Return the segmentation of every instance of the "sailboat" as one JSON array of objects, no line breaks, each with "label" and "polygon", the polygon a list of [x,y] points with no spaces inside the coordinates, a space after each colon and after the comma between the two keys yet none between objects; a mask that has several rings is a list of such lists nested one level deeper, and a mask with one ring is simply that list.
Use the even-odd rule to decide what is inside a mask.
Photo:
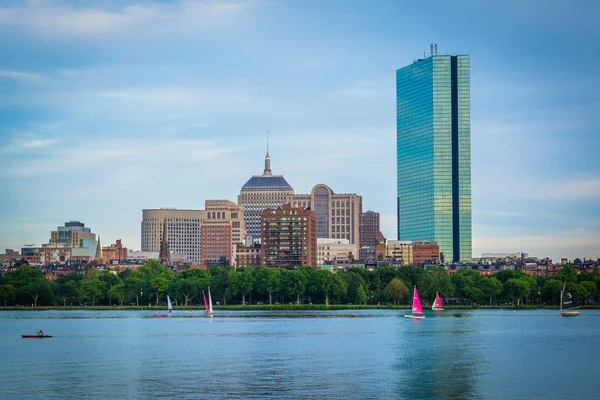
[{"label": "sailboat", "polygon": [[209,318],[213,318],[212,301],[210,291],[210,287],[208,287],[209,299],[209,300],[207,303],[206,295],[203,290],[204,303],[205,305],[205,314],[204,312],[205,317]]},{"label": "sailboat", "polygon": [[580,307],[575,305],[573,296],[570,290],[566,286],[566,281],[561,292],[560,309],[560,316],[577,316],[581,313],[576,309]]},{"label": "sailboat", "polygon": [[213,318],[213,310],[212,301],[211,297],[210,286],[208,287],[209,303],[209,313],[208,317],[211,318]]},{"label": "sailboat", "polygon": [[412,314],[404,315],[405,318],[418,319],[424,319],[425,317],[423,314],[421,304],[419,297],[418,292],[415,284],[414,288],[413,297]]},{"label": "sailboat", "polygon": [[[171,313],[173,308],[169,297],[167,294],[168,309],[169,313]],[[155,317],[168,317],[168,314],[164,313],[158,313],[153,316]]]},{"label": "sailboat", "polygon": [[443,309],[443,305],[440,297],[438,292],[436,290],[436,296],[434,302],[432,306],[432,310],[437,311],[442,311]]}]

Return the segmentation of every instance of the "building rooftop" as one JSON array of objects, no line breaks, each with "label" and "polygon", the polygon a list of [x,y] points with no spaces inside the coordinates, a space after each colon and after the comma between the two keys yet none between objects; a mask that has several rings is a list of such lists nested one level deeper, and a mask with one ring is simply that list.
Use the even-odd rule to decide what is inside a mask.
[{"label": "building rooftop", "polygon": [[285,189],[294,190],[284,178],[283,176],[252,176],[242,187],[242,191],[246,190],[261,189]]}]

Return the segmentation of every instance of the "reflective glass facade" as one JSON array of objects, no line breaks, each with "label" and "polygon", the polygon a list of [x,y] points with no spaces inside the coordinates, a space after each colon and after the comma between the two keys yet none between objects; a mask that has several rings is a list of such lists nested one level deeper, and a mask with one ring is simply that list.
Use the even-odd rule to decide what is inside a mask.
[{"label": "reflective glass facade", "polygon": [[397,95],[397,176],[398,240],[422,240],[438,242],[444,262],[468,260],[472,257],[471,210],[470,132],[470,65],[469,56],[444,56],[436,55],[416,62],[397,71],[396,75]]}]

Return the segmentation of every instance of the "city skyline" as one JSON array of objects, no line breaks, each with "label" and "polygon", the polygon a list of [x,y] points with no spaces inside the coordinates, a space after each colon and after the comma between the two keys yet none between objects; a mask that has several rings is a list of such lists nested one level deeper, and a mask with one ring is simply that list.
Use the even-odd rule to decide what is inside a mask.
[{"label": "city skyline", "polygon": [[594,163],[599,142],[594,112],[598,105],[597,88],[600,74],[593,69],[598,56],[591,52],[600,35],[594,27],[599,4],[583,1],[571,6],[562,2],[484,4],[473,7],[472,1],[422,6],[383,1],[365,2],[343,2],[202,2],[188,1],[136,3],[111,1],[84,5],[68,1],[23,1],[0,8],[0,34],[5,37],[0,65],[0,155],[5,166],[0,172],[0,184],[4,189],[0,202],[0,250],[48,242],[48,232],[66,221],[82,221],[109,244],[120,238],[127,248],[139,249],[142,210],[169,207],[200,210],[207,199],[235,199],[248,176],[262,173],[267,129],[274,172],[284,176],[297,193],[305,193],[321,182],[341,193],[355,193],[363,197],[363,209],[381,213],[381,228],[386,237],[396,237],[395,142],[395,70],[421,57],[431,41],[438,41],[440,53],[471,55],[471,100],[473,257],[483,252],[524,252],[541,257],[595,257],[600,255],[600,166]]}]

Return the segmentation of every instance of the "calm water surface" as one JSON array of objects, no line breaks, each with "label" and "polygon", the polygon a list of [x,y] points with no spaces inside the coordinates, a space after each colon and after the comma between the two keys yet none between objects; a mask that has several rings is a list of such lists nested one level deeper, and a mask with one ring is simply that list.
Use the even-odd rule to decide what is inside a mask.
[{"label": "calm water surface", "polygon": [[[430,312],[424,321],[403,319],[404,311],[383,310],[266,312],[256,311],[237,312],[217,310],[214,320],[202,318],[202,312],[175,311],[169,318],[154,318],[151,311],[8,311],[0,312],[0,399],[100,399],[296,398],[483,399],[600,399],[600,345],[600,310],[585,310],[577,318],[562,318],[553,310],[508,311],[504,310]],[[22,339],[19,335],[33,333],[40,328],[53,339]]]}]

